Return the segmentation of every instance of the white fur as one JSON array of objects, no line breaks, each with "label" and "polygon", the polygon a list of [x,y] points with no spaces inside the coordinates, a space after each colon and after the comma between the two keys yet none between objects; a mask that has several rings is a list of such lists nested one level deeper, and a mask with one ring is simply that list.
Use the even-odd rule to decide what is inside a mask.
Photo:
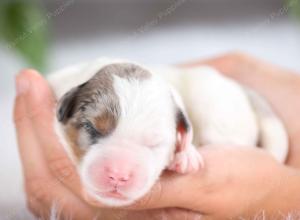
[{"label": "white fur", "polygon": [[[175,136],[170,130],[175,130],[174,111],[169,95],[169,91],[164,82],[159,78],[154,77],[149,80],[141,82],[138,80],[129,81],[125,79],[114,76],[114,89],[119,99],[122,112],[117,126],[113,133],[108,137],[101,140],[96,144],[92,148],[84,158],[80,171],[84,185],[93,190],[105,190],[103,189],[96,189],[92,185],[87,175],[87,170],[90,164],[94,161],[96,156],[102,155],[107,155],[116,149],[112,146],[124,146],[120,140],[130,140],[126,146],[127,150],[130,150],[139,160],[140,164],[145,164],[145,172],[149,176],[141,189],[135,189],[132,191],[123,193],[130,199],[125,201],[97,196],[95,198],[106,204],[115,206],[128,205],[145,194],[154,184],[159,177],[163,168],[167,167],[169,161],[171,156],[174,151]],[[156,106],[150,103],[156,102]],[[167,98],[162,98],[164,96]]]},{"label": "white fur", "polygon": [[255,146],[258,132],[255,114],[252,109],[246,95],[237,83],[226,78],[221,75],[215,70],[209,67],[202,66],[197,68],[185,69],[177,73],[179,75],[181,84],[177,88],[183,99],[194,129],[194,144],[198,145],[209,144],[227,144],[225,143],[237,144],[247,146]]},{"label": "white fur", "polygon": [[157,68],[153,71],[161,75],[176,87],[182,97],[190,118],[192,122],[194,130],[194,144],[198,145],[209,144],[234,144],[240,147],[251,147],[256,145],[259,138],[260,140],[260,145],[272,155],[280,162],[284,162],[287,156],[288,150],[288,138],[285,128],[283,124],[266,101],[255,92],[247,88],[242,87],[237,83],[225,77],[213,68],[206,66],[184,69],[180,69],[173,67],[163,67]]},{"label": "white fur", "polygon": [[266,150],[272,155],[280,162],[284,162],[287,156],[288,152],[288,140],[286,132],[284,125],[280,119],[276,115],[266,101],[254,91],[249,89],[250,88],[245,88],[246,91],[249,97],[250,101],[253,106],[258,122],[260,130],[260,146]]},{"label": "white fur", "polygon": [[[79,170],[85,185],[89,188],[94,189],[86,175],[86,169],[96,155],[105,154],[111,150],[104,147],[112,141],[128,138],[136,143],[142,143],[145,147],[140,155],[147,166],[147,172],[149,176],[144,188],[128,194],[132,199],[128,203],[115,200],[106,200],[99,197],[98,199],[112,205],[124,205],[132,202],[146,193],[158,178],[161,171],[167,166],[174,151],[174,138],[170,130],[175,129],[174,114],[171,98],[166,98],[171,87],[177,104],[183,108],[184,114],[188,115],[193,125],[194,137],[193,142],[196,146],[207,144],[232,144],[243,147],[254,147],[257,143],[258,137],[262,137],[262,146],[280,161],[284,161],[287,153],[288,145],[286,132],[281,122],[270,109],[271,114],[264,115],[252,102],[243,88],[235,82],[221,75],[213,68],[203,66],[195,68],[183,69],[168,67],[148,68],[155,76],[142,82],[133,80],[129,81],[114,75],[114,88],[121,104],[122,113],[116,129],[113,134],[98,143],[87,153]],[[108,64],[120,62],[124,60],[112,60],[103,58],[92,62],[70,67],[49,76],[49,81],[58,99],[73,87],[85,82],[102,67]],[[72,158],[71,151],[63,139],[62,131],[56,128],[65,148]],[[201,158],[191,156],[188,160],[201,162]],[[175,157],[181,159],[195,151],[189,150],[184,157],[180,154]],[[146,148],[145,145],[158,145],[152,148]],[[144,133],[151,134],[150,137],[143,137]],[[260,99],[265,106],[269,106],[264,100]],[[156,134],[158,127],[160,133]]]}]

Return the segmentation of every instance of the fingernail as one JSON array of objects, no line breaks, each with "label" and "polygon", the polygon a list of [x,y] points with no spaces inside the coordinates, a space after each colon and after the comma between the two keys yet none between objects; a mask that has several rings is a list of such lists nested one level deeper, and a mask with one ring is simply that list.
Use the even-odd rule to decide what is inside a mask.
[{"label": "fingernail", "polygon": [[28,90],[29,86],[29,82],[28,79],[27,79],[21,74],[16,77],[16,92],[17,96],[19,96],[25,94]]}]

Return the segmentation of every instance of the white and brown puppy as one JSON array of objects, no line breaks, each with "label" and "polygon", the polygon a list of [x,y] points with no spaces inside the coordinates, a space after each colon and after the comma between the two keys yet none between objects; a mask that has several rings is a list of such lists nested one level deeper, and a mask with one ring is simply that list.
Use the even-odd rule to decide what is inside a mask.
[{"label": "white and brown puppy", "polygon": [[188,173],[198,170],[203,164],[202,158],[195,147],[207,144],[231,144],[241,147],[259,146],[269,151],[275,158],[281,162],[285,160],[288,149],[287,136],[283,125],[273,112],[269,105],[257,94],[220,75],[216,70],[205,66],[188,69],[181,69],[173,67],[146,68],[140,65],[130,62],[103,58],[95,61],[67,68],[50,75],[49,81],[59,101],[57,108],[56,130],[69,156],[77,167],[85,190],[96,199],[108,205],[116,206],[127,205],[138,199],[148,192],[165,168],[182,173]]}]

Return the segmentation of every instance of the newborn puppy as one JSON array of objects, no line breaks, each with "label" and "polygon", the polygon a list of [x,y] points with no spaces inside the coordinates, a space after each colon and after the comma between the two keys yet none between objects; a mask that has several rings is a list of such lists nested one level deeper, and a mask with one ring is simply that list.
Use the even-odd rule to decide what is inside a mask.
[{"label": "newborn puppy", "polygon": [[168,169],[181,173],[189,173],[197,170],[203,166],[203,159],[194,146],[207,144],[229,144],[243,147],[260,146],[269,151],[276,159],[283,162],[287,154],[288,144],[285,129],[268,104],[257,94],[220,75],[217,71],[209,67],[201,67],[189,69],[182,69],[171,67],[162,67],[149,69],[134,63],[120,60],[100,59],[92,62],[71,67],[50,75],[49,81],[58,99],[56,118],[56,131],[69,156],[77,167],[85,190],[96,199],[108,205],[116,206],[129,205],[147,193],[157,180],[164,169]]}]

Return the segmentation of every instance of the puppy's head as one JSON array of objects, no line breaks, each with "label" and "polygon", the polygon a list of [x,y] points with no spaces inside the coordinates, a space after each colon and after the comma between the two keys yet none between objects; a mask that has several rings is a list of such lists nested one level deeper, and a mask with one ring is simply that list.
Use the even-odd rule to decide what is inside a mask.
[{"label": "puppy's head", "polygon": [[66,93],[59,101],[57,113],[58,120],[61,124],[73,157],[78,168],[81,179],[86,191],[96,199],[106,204],[115,206],[126,205],[143,196],[153,185],[173,157],[179,135],[191,129],[180,104],[169,87],[163,80],[137,65],[128,63],[116,63],[104,66],[89,80]]}]

